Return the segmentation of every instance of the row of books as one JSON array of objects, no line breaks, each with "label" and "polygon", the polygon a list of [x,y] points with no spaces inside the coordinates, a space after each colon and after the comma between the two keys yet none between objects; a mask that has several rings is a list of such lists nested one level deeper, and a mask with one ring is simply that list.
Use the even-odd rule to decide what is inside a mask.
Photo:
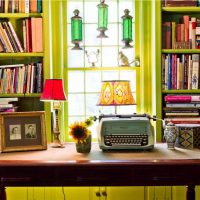
[{"label": "row of books", "polygon": [[200,124],[200,95],[180,94],[182,95],[166,95],[164,98],[165,106],[163,109],[164,118],[165,122],[171,121],[172,122],[176,124]]},{"label": "row of books", "polygon": [[0,66],[0,93],[4,94],[8,94],[19,93],[19,94],[24,93],[41,93],[42,89],[43,81],[43,66],[41,62],[37,62],[39,63],[26,64],[28,65],[22,64],[10,65]]},{"label": "row of books", "polygon": [[0,13],[41,13],[42,11],[42,0],[0,0]]},{"label": "row of books", "polygon": [[16,103],[18,102],[18,98],[16,97],[12,97],[14,98],[0,98],[0,112],[15,112],[17,109]]},{"label": "row of books", "polygon": [[198,0],[162,0],[162,6],[167,7],[186,7],[184,6],[193,7],[200,6],[200,1]]},{"label": "row of books", "polygon": [[33,17],[31,18],[27,18],[22,20],[23,25],[19,31],[23,32],[23,44],[20,40],[13,27],[12,23],[8,20],[7,19],[3,19],[0,23],[0,52],[43,52],[43,41],[42,24],[43,22],[42,18],[39,18]]},{"label": "row of books", "polygon": [[199,89],[200,87],[200,72],[199,68],[200,64],[199,65],[200,58],[200,54],[162,54],[162,88],[163,90],[167,90],[192,89]]},{"label": "row of books", "polygon": [[180,49],[195,49],[200,48],[200,19],[199,19],[195,17],[191,17],[188,15],[184,15],[183,17],[178,20],[178,22],[172,21],[173,22],[169,21],[163,23],[162,26],[162,48],[165,49],[173,49],[171,48]]}]

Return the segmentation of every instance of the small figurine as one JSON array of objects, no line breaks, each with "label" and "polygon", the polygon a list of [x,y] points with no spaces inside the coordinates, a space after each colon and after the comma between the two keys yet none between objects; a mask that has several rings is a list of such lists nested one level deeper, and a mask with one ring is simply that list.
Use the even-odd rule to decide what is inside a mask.
[{"label": "small figurine", "polygon": [[128,57],[121,51],[119,53],[119,62],[120,66],[126,67],[130,67],[131,64],[135,63],[135,66],[140,66],[140,62],[139,59],[136,59],[130,62],[129,61]]},{"label": "small figurine", "polygon": [[93,66],[91,67],[95,67],[95,63],[97,63],[99,59],[99,55],[100,51],[98,48],[96,52],[92,51],[88,53],[88,52],[89,51],[85,50],[86,57],[87,55],[88,63],[89,63]]},{"label": "small figurine", "polygon": [[130,66],[128,57],[124,54],[123,53],[121,50],[119,53],[119,60],[120,66]]}]

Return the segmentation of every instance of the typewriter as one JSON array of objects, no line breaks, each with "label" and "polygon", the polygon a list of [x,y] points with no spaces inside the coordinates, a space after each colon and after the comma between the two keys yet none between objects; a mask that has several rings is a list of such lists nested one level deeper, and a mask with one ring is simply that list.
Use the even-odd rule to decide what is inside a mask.
[{"label": "typewriter", "polygon": [[154,145],[154,130],[152,124],[151,126],[150,117],[146,114],[133,114],[131,115],[100,115],[99,118],[99,123],[97,127],[97,131],[98,141],[100,149],[104,150],[115,149],[153,149]]}]

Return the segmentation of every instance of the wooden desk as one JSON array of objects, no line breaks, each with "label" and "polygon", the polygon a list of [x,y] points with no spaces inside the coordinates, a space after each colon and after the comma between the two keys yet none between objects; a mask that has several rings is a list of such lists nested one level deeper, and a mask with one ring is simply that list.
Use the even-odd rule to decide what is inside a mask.
[{"label": "wooden desk", "polygon": [[195,185],[200,185],[200,150],[186,150],[177,148],[174,150],[168,150],[165,144],[156,144],[154,150],[150,151],[140,151],[102,152],[96,143],[92,144],[92,151],[87,155],[76,153],[75,144],[71,144],[67,143],[64,148],[58,149],[49,147],[48,150],[38,151],[3,153],[0,154],[0,179],[1,183],[0,200],[6,200],[5,187],[8,186],[154,186],[177,185],[184,185],[188,187],[187,196],[187,200],[195,200]]}]

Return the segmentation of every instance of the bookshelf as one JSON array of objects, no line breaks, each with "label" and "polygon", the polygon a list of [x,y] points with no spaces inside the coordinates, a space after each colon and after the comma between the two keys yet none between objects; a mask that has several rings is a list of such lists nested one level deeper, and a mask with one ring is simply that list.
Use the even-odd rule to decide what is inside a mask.
[{"label": "bookshelf", "polygon": [[[48,7],[49,1],[42,1],[42,12],[26,13],[21,12],[15,13],[0,13],[0,19],[1,21],[5,20],[9,20],[12,24],[15,31],[24,49],[24,45],[23,24],[23,20],[35,18],[42,18],[42,44],[43,50],[39,52],[31,52],[26,51],[22,52],[0,52],[0,65],[8,65],[21,64],[28,65],[34,63],[42,63],[42,72],[41,85],[43,85],[43,81],[49,74],[48,70],[49,62],[49,43],[48,38],[49,40],[48,26],[49,28],[48,21],[49,21],[48,16]],[[16,92],[8,93],[10,92],[5,93],[1,91],[0,94],[0,98],[7,98],[18,97],[17,107],[18,107],[17,111],[35,111],[48,110],[46,105],[39,100],[41,93],[35,90],[31,92],[24,91],[26,92]],[[49,119],[49,116],[46,118]]]},{"label": "bookshelf", "polygon": [[[182,19],[181,19],[184,15],[188,15],[191,19],[191,17],[195,17],[200,19],[200,7],[163,7],[161,1],[157,1],[155,4],[155,8],[156,14],[155,12],[156,19],[155,17],[156,25],[155,29],[156,47],[156,89],[155,87],[156,95],[156,116],[159,118],[165,118],[164,110],[165,104],[164,97],[167,95],[187,95],[187,94],[191,95],[195,95],[200,94],[200,88],[195,89],[187,88],[178,88],[180,89],[174,88],[163,88],[163,70],[162,66],[163,62],[162,55],[168,55],[173,54],[178,56],[179,57],[182,55],[188,55],[199,54],[200,56],[200,49],[193,48],[187,49],[183,48],[179,49],[175,49],[175,46],[171,46],[171,48],[163,48],[163,35],[165,36],[163,32],[163,28],[162,26],[164,22],[176,22],[176,26],[178,23],[182,23]],[[157,141],[162,141],[163,139],[163,132],[162,123],[158,121],[157,121],[156,125]]]}]

